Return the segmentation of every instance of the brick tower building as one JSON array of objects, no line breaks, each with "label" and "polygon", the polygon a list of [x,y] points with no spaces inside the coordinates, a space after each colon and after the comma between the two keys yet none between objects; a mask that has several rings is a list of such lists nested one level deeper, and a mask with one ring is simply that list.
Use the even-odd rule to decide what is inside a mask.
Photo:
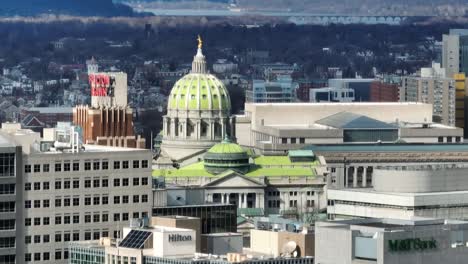
[{"label": "brick tower building", "polygon": [[82,128],[82,135],[84,143],[89,144],[138,148],[145,148],[145,140],[139,136],[135,136],[133,126],[133,111],[127,104],[127,74],[120,72],[118,73],[93,73],[89,74],[89,80],[91,88],[91,106],[85,105],[76,106],[73,110],[73,123]]}]

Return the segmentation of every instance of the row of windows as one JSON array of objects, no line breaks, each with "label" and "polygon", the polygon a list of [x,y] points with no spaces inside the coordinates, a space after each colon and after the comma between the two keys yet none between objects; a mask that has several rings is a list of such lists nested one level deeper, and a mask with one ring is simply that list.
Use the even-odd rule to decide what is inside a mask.
[{"label": "row of windows", "polygon": [[[64,172],[73,171],[80,171],[81,168],[80,161],[59,161],[54,163],[54,171],[57,172],[66,171]],[[109,170],[109,161],[105,160],[102,161],[98,160],[85,160],[84,163],[84,171],[97,170]],[[24,173],[38,173],[43,172],[45,173],[50,172],[50,164],[33,164],[33,165],[27,163],[24,167]],[[140,168],[148,168],[149,163],[148,160],[132,160],[131,163],[133,169]],[[113,161],[113,169],[129,169],[130,161]]]},{"label": "row of windows", "polygon": [[[268,196],[280,196],[280,192],[278,191],[268,191]],[[296,191],[290,191],[289,194],[289,196],[297,196],[298,194],[298,192]],[[307,191],[306,194],[308,196],[312,196],[316,193],[313,191]],[[300,195],[300,192],[299,193]]]},{"label": "row of windows", "polygon": [[15,184],[0,184],[0,195],[11,194],[15,194]]},{"label": "row of windows", "polygon": [[[73,215],[56,215],[54,218],[54,225],[80,224],[80,214],[75,214]],[[90,223],[109,222],[109,215],[108,211],[103,213],[85,213],[84,217],[83,219],[84,223]],[[149,216],[147,212],[133,212],[132,214],[128,213],[113,213],[113,221],[129,221],[130,217],[135,218],[145,217]],[[37,217],[33,218],[25,218],[25,226],[30,226],[50,225],[50,217]]]},{"label": "row of windows", "polygon": [[[50,253],[48,252],[45,252],[41,253],[26,253],[25,256],[25,260],[26,262],[37,261],[46,261],[50,260]],[[56,250],[54,258],[55,260],[68,259],[69,255],[68,251],[66,248],[63,252],[63,255],[61,248],[60,250]],[[42,255],[42,259],[41,257]]]},{"label": "row of windows", "polygon": [[[80,180],[76,179],[70,180],[66,179],[64,180],[56,180],[54,186],[55,190],[66,189],[80,189]],[[109,187],[109,179],[101,179],[95,178],[97,179],[84,179],[84,187],[87,188],[92,188],[90,187],[97,188],[102,187],[104,188]],[[117,178],[113,180],[113,186],[116,187],[125,186],[129,186],[130,182],[130,178],[125,178],[121,179]],[[29,182],[25,184],[25,191],[37,190],[41,190],[41,182],[35,182],[31,183]],[[142,185],[148,185],[148,181],[149,181],[147,177],[140,178],[133,178],[132,181],[133,186],[137,186]],[[50,190],[50,182],[46,181],[47,182],[42,182],[42,190]]]},{"label": "row of windows", "polygon": [[0,237],[0,248],[14,248],[15,246],[16,241],[15,237]]},{"label": "row of windows", "polygon": [[[55,198],[54,207],[61,207],[80,206],[80,197],[74,197],[70,198],[66,197],[62,199],[61,197]],[[105,205],[109,204],[109,196],[96,196],[92,197],[90,196],[88,197],[84,197],[83,201],[85,206],[94,205]],[[25,200],[25,209],[36,208],[41,208],[41,200]],[[114,204],[126,204],[130,203],[130,195],[125,195],[121,197],[119,196],[114,196]],[[133,195],[131,201],[134,203],[148,203],[148,195],[144,195]],[[42,202],[42,208],[50,208],[50,200],[45,198]]]},{"label": "row of windows", "polygon": [[[289,138],[281,138],[281,144],[288,144],[288,139]],[[289,143],[291,144],[295,144],[297,143],[297,139],[295,138],[290,138],[290,142]],[[305,138],[299,138],[299,144],[305,144]]]}]

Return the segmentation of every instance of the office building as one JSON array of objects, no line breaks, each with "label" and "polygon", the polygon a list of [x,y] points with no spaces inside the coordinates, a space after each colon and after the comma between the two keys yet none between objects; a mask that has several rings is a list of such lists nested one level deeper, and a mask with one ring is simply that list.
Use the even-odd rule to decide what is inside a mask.
[{"label": "office building", "polygon": [[401,82],[401,76],[384,75],[380,76],[370,84],[370,88],[369,101],[372,102],[399,102],[399,89]]},{"label": "office building", "polygon": [[353,102],[355,99],[354,94],[354,90],[352,89],[342,89],[330,87],[323,87],[325,88],[320,88],[310,89],[310,93],[309,98],[310,98],[310,102]]},{"label": "office building", "polygon": [[239,263],[252,264],[256,263],[273,264],[313,264],[313,258],[300,256],[294,253],[296,249],[291,242],[280,257],[274,257],[271,253],[260,254],[247,250],[243,250],[240,244],[241,240],[239,234],[215,234],[205,235],[210,254],[196,252],[196,245],[197,240],[196,231],[191,229],[162,226],[148,225],[141,221],[142,223],[133,224],[129,227],[125,227],[123,232],[124,236],[121,240],[107,238],[91,241],[71,242],[69,246],[71,256],[70,263],[75,264],[83,263],[92,264],[117,263],[140,264],[162,264],[166,263],[183,264],[222,264]]},{"label": "office building", "polygon": [[455,126],[456,95],[455,88],[455,80],[451,77],[446,77],[444,68],[440,68],[440,64],[433,63],[432,68],[421,68],[421,72],[419,76],[409,76],[403,77],[400,95],[400,102],[418,102],[433,104],[433,121],[451,126]]},{"label": "office building", "polygon": [[374,79],[352,78],[335,78],[328,80],[328,87],[332,87],[340,89],[353,89],[355,93],[354,98],[355,96],[355,101],[360,102],[370,102],[370,86]]},{"label": "office building", "polygon": [[110,146],[115,146],[137,148],[145,148],[145,140],[139,136],[135,136],[133,124],[133,111],[127,103],[127,74],[120,72],[116,73],[89,73],[89,79],[91,90],[91,105],[80,105],[73,108],[73,123],[82,128],[83,143]]},{"label": "office building", "polygon": [[383,143],[379,144],[343,144],[313,145],[303,148],[313,152],[317,155],[322,156],[326,162],[328,170],[327,187],[335,189],[350,188],[368,188],[372,186],[374,180],[373,174],[374,168],[385,166],[398,166],[403,167],[417,165],[445,164],[447,163],[463,165],[468,162],[468,145],[464,144],[428,144],[394,143],[388,144]]},{"label": "office building", "polygon": [[0,135],[0,191],[1,199],[0,204],[1,208],[0,215],[0,242],[1,246],[0,255],[0,263],[11,264],[23,262],[24,249],[22,246],[24,243],[24,231],[23,227],[24,223],[23,210],[23,194],[22,159],[21,145],[17,144],[4,135]]},{"label": "office building", "polygon": [[468,222],[439,219],[416,219],[406,220],[384,219],[360,219],[358,220],[350,220],[327,222],[317,222],[315,232],[315,256],[314,263],[329,264],[371,263],[380,264],[434,264],[443,263],[460,264],[465,263],[468,256],[467,240]]},{"label": "office building", "polygon": [[[455,126],[462,128],[468,128],[468,121],[468,115],[466,112],[468,109],[464,106],[468,105],[467,97],[468,93],[468,84],[465,73],[454,74],[455,87],[456,97],[456,110],[455,115],[456,121]],[[464,138],[468,138],[468,129],[464,130]]]},{"label": "office building", "polygon": [[443,34],[442,60],[442,65],[445,69],[448,77],[453,77],[453,75],[459,73],[463,73],[468,74],[468,29],[451,29],[449,34]]},{"label": "office building", "polygon": [[430,143],[447,142],[458,143],[462,141],[463,135],[463,130],[455,127],[432,123],[432,105],[420,103],[315,103],[273,104],[247,104],[245,106],[245,114],[236,116],[236,129],[237,141],[240,145],[254,149],[264,154],[283,155],[289,150],[300,149],[312,144],[327,144],[393,142]]},{"label": "office building", "polygon": [[293,102],[296,100],[295,92],[297,88],[297,84],[292,81],[291,75],[278,75],[275,80],[268,81],[255,79],[250,83],[248,88],[246,91],[246,102],[259,103],[278,103]]},{"label": "office building", "polygon": [[369,217],[384,218],[407,219],[414,217],[439,217],[453,219],[468,219],[468,182],[465,176],[467,172],[467,164],[445,163],[439,161],[431,164],[399,165],[392,165],[373,167],[371,186],[339,189],[330,188],[327,193],[328,197],[328,204],[327,211],[329,219],[339,219],[345,217],[367,218]]},{"label": "office building", "polygon": [[[16,242],[14,246],[17,250],[16,263],[34,262],[41,263],[66,263],[68,256],[67,244],[71,241],[98,239],[103,236],[120,237],[120,225],[127,225],[132,218],[150,215],[152,205],[151,164],[152,156],[149,150],[91,145],[82,145],[76,128],[62,124],[54,132],[54,138],[50,141],[42,141],[38,134],[19,129],[15,130],[11,124],[1,129],[2,137],[8,138],[8,142],[21,146],[22,153],[16,148],[16,157],[4,160],[5,174],[8,170],[12,179],[3,178],[2,181],[11,184],[16,175],[16,203],[8,201],[11,195],[5,196],[5,215],[1,218],[6,220],[13,215],[9,206],[16,206],[15,215]],[[16,174],[8,166],[12,161],[16,162]],[[11,231],[1,230],[0,235],[11,234]],[[5,155],[13,155],[13,149],[5,151]],[[4,192],[10,192],[7,185]]]}]

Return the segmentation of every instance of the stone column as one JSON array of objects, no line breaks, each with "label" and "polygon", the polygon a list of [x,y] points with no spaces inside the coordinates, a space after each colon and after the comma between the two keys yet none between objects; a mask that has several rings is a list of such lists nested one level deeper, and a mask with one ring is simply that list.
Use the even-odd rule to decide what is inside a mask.
[{"label": "stone column", "polygon": [[242,208],[242,196],[243,194],[242,193],[238,193],[238,208]]},{"label": "stone column", "polygon": [[226,196],[227,198],[226,201],[227,199],[226,203],[229,204],[230,202],[230,193],[227,193]]},{"label": "stone column", "polygon": [[307,202],[308,198],[307,195],[307,191],[303,191],[299,194],[301,194],[301,197],[300,204],[298,204],[298,207],[300,207],[300,211],[303,212],[304,212],[308,210],[307,206]]},{"label": "stone column", "polygon": [[285,197],[284,196],[284,192],[280,192],[280,210],[284,210],[284,201]]},{"label": "stone column", "polygon": [[263,193],[259,193],[258,200],[259,198],[259,206],[260,204],[259,208],[263,208],[263,209],[265,208],[264,195]]},{"label": "stone column", "polygon": [[363,167],[363,173],[362,182],[363,180],[362,184],[362,187],[367,187],[367,167]]},{"label": "stone column", "polygon": [[259,193],[255,193],[255,208],[260,208]]},{"label": "stone column", "polygon": [[247,201],[248,193],[244,193],[243,196],[244,197],[243,202],[243,208],[247,208]]},{"label": "stone column", "polygon": [[358,170],[357,168],[359,167],[353,166],[353,188],[356,188],[357,186],[357,176]]},{"label": "stone column", "polygon": [[344,178],[344,182],[343,186],[344,188],[348,187],[348,181],[349,175],[350,171],[349,173],[349,169],[345,164],[344,167],[345,165],[344,170],[345,173]]},{"label": "stone column", "polygon": [[225,204],[225,194],[221,194],[221,203],[224,204]]},{"label": "stone column", "polygon": [[221,121],[221,138],[224,139],[226,134],[226,128],[225,121],[223,118]]},{"label": "stone column", "polygon": [[209,193],[206,195],[206,201],[209,202],[213,202],[213,194]]}]

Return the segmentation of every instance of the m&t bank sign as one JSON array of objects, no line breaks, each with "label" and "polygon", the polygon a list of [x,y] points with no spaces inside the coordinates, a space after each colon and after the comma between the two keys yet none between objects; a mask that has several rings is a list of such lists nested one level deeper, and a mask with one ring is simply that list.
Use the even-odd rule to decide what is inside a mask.
[{"label": "m&t bank sign", "polygon": [[412,239],[394,240],[388,240],[389,250],[392,252],[403,252],[419,250],[424,250],[437,249],[437,241],[432,238],[429,240],[422,240],[419,238],[410,238]]}]

